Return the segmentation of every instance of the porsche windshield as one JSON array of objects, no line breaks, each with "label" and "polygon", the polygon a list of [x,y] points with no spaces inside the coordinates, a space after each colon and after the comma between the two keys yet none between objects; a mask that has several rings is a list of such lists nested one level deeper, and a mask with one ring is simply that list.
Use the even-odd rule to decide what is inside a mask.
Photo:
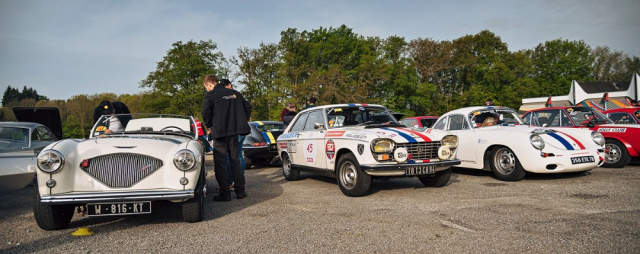
[{"label": "porsche windshield", "polygon": [[505,108],[501,107],[499,108],[486,108],[474,111],[469,114],[469,119],[473,127],[476,128],[489,126],[496,125],[520,125],[525,123],[514,110],[510,108]]},{"label": "porsche windshield", "polygon": [[388,112],[386,108],[380,107],[349,106],[347,107],[343,107],[329,108],[327,113],[328,119],[328,123],[330,128],[346,126],[350,126],[363,125],[375,127],[376,126],[403,126]]}]

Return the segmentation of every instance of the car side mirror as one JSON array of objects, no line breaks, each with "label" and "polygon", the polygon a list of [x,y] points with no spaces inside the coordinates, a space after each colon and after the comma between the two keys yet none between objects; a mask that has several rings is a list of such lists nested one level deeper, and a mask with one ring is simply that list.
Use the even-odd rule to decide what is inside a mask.
[{"label": "car side mirror", "polygon": [[321,132],[323,129],[324,131],[325,127],[322,123],[314,123],[314,129],[318,130],[319,128]]},{"label": "car side mirror", "polygon": [[595,119],[590,120],[587,124],[587,127],[591,128],[595,127],[595,125],[597,122],[597,120]]}]

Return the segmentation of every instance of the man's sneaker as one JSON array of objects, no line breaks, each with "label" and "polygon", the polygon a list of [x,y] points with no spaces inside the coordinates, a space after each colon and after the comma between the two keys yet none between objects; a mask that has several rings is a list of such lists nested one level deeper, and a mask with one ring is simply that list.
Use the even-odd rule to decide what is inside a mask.
[{"label": "man's sneaker", "polygon": [[234,183],[231,183],[229,186],[229,190],[234,190]]},{"label": "man's sneaker", "polygon": [[238,192],[236,193],[237,199],[242,199],[246,197],[247,197],[247,196],[246,192],[242,191],[243,192]]},{"label": "man's sneaker", "polygon": [[218,195],[216,195],[213,197],[213,201],[219,201],[224,202],[231,201],[231,197],[229,196],[223,196],[225,197]]}]

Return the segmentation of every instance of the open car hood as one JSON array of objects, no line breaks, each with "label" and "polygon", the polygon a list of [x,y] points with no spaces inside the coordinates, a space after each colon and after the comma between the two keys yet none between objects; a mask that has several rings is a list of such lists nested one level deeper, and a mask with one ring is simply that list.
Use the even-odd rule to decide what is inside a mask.
[{"label": "open car hood", "polygon": [[17,121],[22,122],[32,122],[41,124],[48,127],[59,141],[63,139],[63,132],[60,114],[58,108],[52,107],[13,107],[12,109],[16,117]]}]

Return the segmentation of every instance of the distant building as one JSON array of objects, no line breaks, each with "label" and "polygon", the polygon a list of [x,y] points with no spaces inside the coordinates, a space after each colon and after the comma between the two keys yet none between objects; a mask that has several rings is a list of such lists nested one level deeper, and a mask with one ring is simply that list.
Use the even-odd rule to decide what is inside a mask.
[{"label": "distant building", "polygon": [[551,106],[568,106],[579,105],[591,107],[602,111],[610,109],[629,107],[631,99],[636,100],[640,99],[640,88],[638,83],[640,82],[640,75],[636,73],[632,77],[631,81],[615,82],[604,82],[600,81],[588,82],[584,82],[572,81],[571,89],[568,95],[531,98],[526,98],[522,99],[522,105],[518,111],[524,112],[535,109]]}]

